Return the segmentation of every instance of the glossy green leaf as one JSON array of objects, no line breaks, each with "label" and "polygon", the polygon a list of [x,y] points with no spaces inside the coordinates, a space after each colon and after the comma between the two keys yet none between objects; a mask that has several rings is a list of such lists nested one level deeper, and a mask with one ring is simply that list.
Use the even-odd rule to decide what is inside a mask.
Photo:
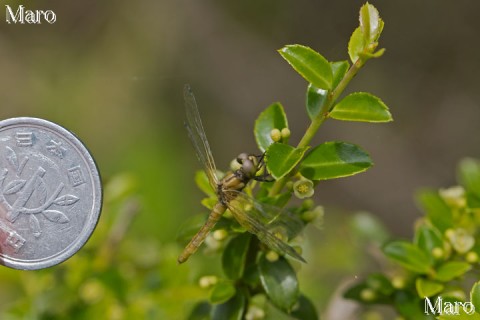
[{"label": "glossy green leaf", "polygon": [[439,293],[444,289],[444,285],[438,282],[433,281],[429,280],[420,277],[416,279],[416,284],[415,282],[417,292],[421,298],[424,298],[433,296]]},{"label": "glossy green leaf", "polygon": [[232,283],[224,281],[221,281],[216,284],[212,289],[210,295],[209,301],[213,304],[218,304],[226,302],[234,296],[236,292],[236,288],[235,287]]},{"label": "glossy green leaf", "polygon": [[441,234],[436,228],[429,226],[425,224],[421,224],[417,229],[415,233],[415,244],[420,248],[427,254],[432,263],[436,260],[432,255],[432,250],[435,248],[439,248],[443,249],[443,239]]},{"label": "glossy green leaf", "polygon": [[471,269],[471,265],[469,263],[461,261],[449,261],[440,266],[437,270],[434,279],[444,282],[447,282],[456,278],[463,275]]},{"label": "glossy green leaf", "polygon": [[368,122],[388,122],[393,120],[388,108],[379,98],[368,93],[358,92],[349,95],[336,104],[330,113],[329,117],[339,120]]},{"label": "glossy green leaf", "polygon": [[344,60],[345,61],[332,62],[330,63],[331,65],[333,77],[332,88],[336,88],[347,72],[350,67],[350,65],[348,61]]},{"label": "glossy green leaf", "polygon": [[375,42],[378,38],[380,34],[383,29],[383,22],[380,18],[378,10],[372,5],[367,3],[361,7],[360,12],[360,24],[362,31],[364,35],[364,39],[365,43]]},{"label": "glossy green leaf", "polygon": [[416,273],[425,274],[431,271],[431,263],[428,257],[421,249],[414,245],[408,242],[402,241],[394,241],[389,243],[388,243],[383,247],[383,251],[387,257],[388,257],[401,265],[405,268]]},{"label": "glossy green leaf", "polygon": [[345,292],[343,296],[347,299],[351,299],[367,305],[374,304],[383,304],[390,303],[390,297],[380,293],[376,293],[372,299],[364,300],[362,293],[366,290],[373,290],[368,284],[368,279],[364,281],[356,284],[349,288]]},{"label": "glossy green leaf", "polygon": [[394,289],[391,284],[391,281],[384,275],[379,273],[375,273],[368,276],[366,283],[368,287],[372,289],[376,292],[378,292],[385,296],[389,296],[394,290]]},{"label": "glossy green leaf", "polygon": [[254,133],[257,144],[259,148],[262,152],[266,150],[273,142],[271,135],[271,131],[274,129],[282,130],[284,128],[288,128],[287,118],[282,105],[279,103],[274,103],[265,109],[259,116],[255,122]]},{"label": "glossy green leaf", "polygon": [[[310,83],[307,90],[306,101],[306,109],[309,116],[311,120],[312,120],[318,116],[327,100],[327,97],[329,92],[328,90],[320,89],[316,87]],[[335,88],[343,78],[348,70],[349,69],[349,65],[348,61],[340,61],[336,62],[331,62],[330,64],[332,69],[333,79],[332,87]]]},{"label": "glossy green leaf", "polygon": [[480,161],[470,158],[466,158],[461,161],[459,165],[458,172],[458,179],[461,184],[465,189],[467,198],[467,203],[470,208],[480,208]]},{"label": "glossy green leaf", "polygon": [[418,297],[417,293],[409,290],[407,291],[396,291],[393,298],[394,302],[395,308],[404,319],[418,320],[420,319],[427,320],[432,320],[435,318],[427,317],[424,312],[424,304],[425,300]]},{"label": "glossy green leaf", "polygon": [[283,310],[289,312],[298,300],[299,294],[299,288],[298,281],[296,277],[296,272],[285,258],[281,257],[276,262],[269,262],[263,254],[260,258],[258,267],[261,283],[268,297],[274,305]]},{"label": "glossy green leaf", "polygon": [[418,192],[417,196],[417,200],[423,209],[426,213],[429,220],[435,227],[443,233],[447,229],[453,227],[453,218],[452,211],[438,193],[437,191],[425,189]]},{"label": "glossy green leaf", "polygon": [[288,45],[279,50],[279,52],[282,56],[303,78],[316,87],[321,89],[328,90],[332,88],[332,71],[329,62],[321,55],[319,53],[308,47],[300,45]]},{"label": "glossy green leaf", "polygon": [[188,320],[209,320],[210,316],[211,306],[210,304],[204,301],[200,302],[195,305],[187,319]]},{"label": "glossy green leaf", "polygon": [[215,192],[210,185],[208,178],[204,170],[198,170],[195,174],[195,181],[199,189],[207,195],[210,196],[215,196]]},{"label": "glossy green leaf", "polygon": [[298,302],[295,306],[291,313],[291,317],[292,315],[295,319],[308,320],[317,320],[320,318],[319,317],[316,310],[314,305],[313,304],[308,298],[303,295],[300,295]]},{"label": "glossy green leaf", "polygon": [[201,200],[201,204],[206,208],[210,210],[212,210],[215,205],[218,201],[218,198],[216,197],[210,196],[212,197],[204,198]]},{"label": "glossy green leaf", "polygon": [[299,169],[303,176],[311,180],[321,180],[337,178],[349,176],[365,171],[373,164],[369,156],[366,152],[356,145],[344,142],[326,142],[314,148],[308,153],[300,164]]},{"label": "glossy green leaf", "polygon": [[480,281],[474,284],[470,292],[470,300],[473,305],[474,305],[475,309],[475,310],[480,311]]},{"label": "glossy green leaf", "polygon": [[239,290],[231,299],[224,303],[215,305],[212,309],[211,316],[211,320],[242,320],[247,306],[245,294]]},{"label": "glossy green leaf", "polygon": [[319,89],[311,84],[310,83],[307,90],[306,101],[306,105],[307,113],[312,121],[320,112],[323,106],[327,99],[328,91],[323,89]]},{"label": "glossy green leaf", "polygon": [[352,63],[354,63],[359,59],[360,55],[364,50],[365,46],[366,46],[363,33],[361,27],[357,27],[352,34],[349,41],[348,48],[348,53]]},{"label": "glossy green leaf", "polygon": [[308,149],[308,147],[302,148],[295,148],[291,146],[285,144],[279,143],[272,143],[266,152],[266,164],[268,171],[275,179],[279,179],[288,174],[299,162],[303,157],[305,153]]},{"label": "glossy green leaf", "polygon": [[245,264],[246,258],[250,243],[251,237],[251,233],[244,233],[238,235],[230,240],[226,246],[223,253],[222,258],[222,267],[225,274],[229,279],[236,280],[242,277],[245,269]]}]

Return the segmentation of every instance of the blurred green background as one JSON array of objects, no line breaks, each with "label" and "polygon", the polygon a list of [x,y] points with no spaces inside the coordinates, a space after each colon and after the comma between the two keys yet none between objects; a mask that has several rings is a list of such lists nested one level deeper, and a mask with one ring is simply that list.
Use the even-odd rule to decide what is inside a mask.
[{"label": "blurred green background", "polygon": [[[361,1],[254,0],[236,1],[149,0],[139,1],[4,1],[1,5],[23,5],[28,9],[50,9],[56,12],[57,22],[52,25],[8,25],[0,13],[0,119],[21,116],[41,117],[61,124],[76,133],[87,145],[95,157],[107,188],[104,211],[98,229],[80,254],[51,271],[22,272],[0,267],[0,312],[2,319],[83,318],[100,314],[112,319],[183,319],[195,302],[209,294],[197,285],[199,276],[215,271],[201,258],[195,257],[185,265],[176,266],[176,257],[182,247],[174,241],[183,220],[203,210],[199,203],[201,196],[193,181],[194,171],[200,168],[183,126],[184,111],[182,97],[183,84],[190,83],[197,96],[210,144],[219,167],[224,169],[233,157],[243,151],[254,152],[253,123],[257,115],[272,102],[281,101],[285,106],[295,144],[309,123],[304,108],[306,84],[275,51],[286,44],[298,43],[310,46],[330,60],[347,59],[346,44],[356,25]],[[353,82],[350,90],[371,92],[383,99],[394,115],[394,123],[374,126],[330,121],[323,127],[315,141],[344,140],[359,144],[369,151],[376,165],[366,173],[351,178],[322,182],[316,190],[315,200],[327,207],[324,231],[309,232],[306,256],[309,263],[300,273],[302,287],[323,312],[326,308],[332,291],[344,277],[352,279],[363,272],[368,262],[366,250],[356,239],[345,220],[354,210],[367,210],[380,219],[394,236],[409,236],[413,222],[419,214],[411,195],[420,186],[448,186],[454,182],[453,168],[461,157],[480,155],[480,136],[477,131],[480,117],[478,79],[480,48],[478,41],[480,3],[473,1],[372,1],[386,23],[380,45],[388,49],[381,59],[369,62]]]}]

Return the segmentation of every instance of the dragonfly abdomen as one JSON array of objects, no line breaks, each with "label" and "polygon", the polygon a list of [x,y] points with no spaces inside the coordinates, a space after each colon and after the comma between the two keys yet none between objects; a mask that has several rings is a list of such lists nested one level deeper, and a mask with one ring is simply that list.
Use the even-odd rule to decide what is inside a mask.
[{"label": "dragonfly abdomen", "polygon": [[210,232],[226,210],[226,206],[219,202],[218,201],[213,208],[207,220],[203,226],[191,240],[185,248],[182,253],[177,260],[179,264],[185,262],[192,255],[196,252],[199,247],[205,240],[209,232]]}]

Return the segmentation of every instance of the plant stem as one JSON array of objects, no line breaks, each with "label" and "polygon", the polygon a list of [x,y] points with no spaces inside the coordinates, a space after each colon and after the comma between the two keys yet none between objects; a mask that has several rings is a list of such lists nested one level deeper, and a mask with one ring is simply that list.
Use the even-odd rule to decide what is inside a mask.
[{"label": "plant stem", "polygon": [[[297,148],[302,148],[308,146],[322,124],[329,117],[329,113],[337,99],[342,94],[346,87],[366,62],[360,57],[350,68],[335,89],[329,93],[327,99],[319,113],[312,121],[297,146]],[[276,181],[273,185],[269,192],[270,197],[277,195],[282,190],[288,179],[296,173],[295,168],[286,176]]]}]

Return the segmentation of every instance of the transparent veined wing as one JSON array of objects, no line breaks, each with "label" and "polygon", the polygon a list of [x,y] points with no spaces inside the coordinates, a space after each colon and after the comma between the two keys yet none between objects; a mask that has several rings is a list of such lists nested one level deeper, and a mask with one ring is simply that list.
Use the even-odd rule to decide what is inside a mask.
[{"label": "transparent veined wing", "polygon": [[273,206],[264,204],[259,202],[242,192],[232,191],[228,190],[233,200],[227,202],[227,206],[230,211],[239,224],[258,237],[258,239],[272,249],[284,255],[288,255],[302,262],[306,262],[298,252],[274,234],[278,233],[282,234],[284,231],[288,236],[298,234],[303,225],[300,219],[297,219],[280,208]]},{"label": "transparent veined wing", "polygon": [[209,182],[213,189],[217,189],[218,180],[216,173],[216,168],[213,156],[203,127],[195,97],[189,85],[185,85],[184,90],[184,96],[186,112],[186,121],[185,125],[190,139],[195,149],[199,161],[201,162],[208,177]]}]

